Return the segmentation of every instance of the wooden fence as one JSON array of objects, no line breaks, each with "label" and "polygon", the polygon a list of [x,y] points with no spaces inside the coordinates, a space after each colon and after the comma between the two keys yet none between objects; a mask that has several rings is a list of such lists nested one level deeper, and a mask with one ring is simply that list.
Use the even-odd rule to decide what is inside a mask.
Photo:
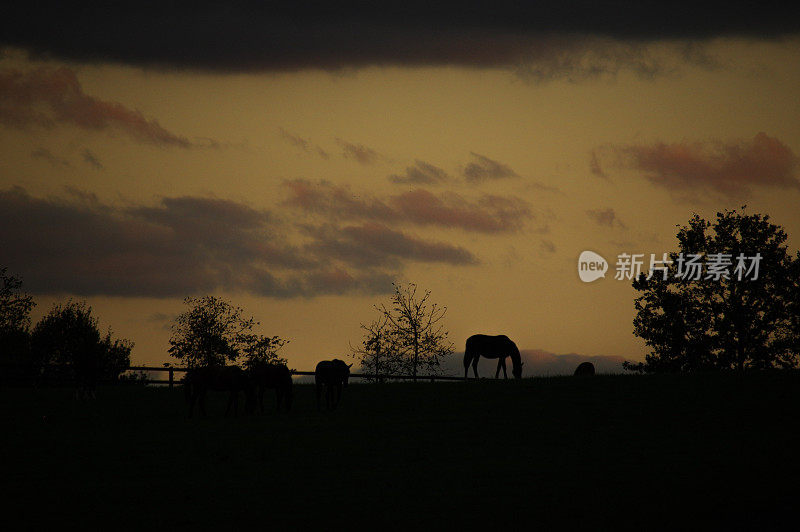
[{"label": "wooden fence", "polygon": [[[162,372],[168,372],[167,379],[153,379],[147,378],[146,382],[154,384],[167,384],[171,387],[180,380],[175,378],[175,372],[185,373],[188,368],[180,367],[160,367],[138,366],[130,366],[127,371]],[[416,378],[411,375],[378,375],[376,379],[376,375],[372,374],[355,373],[351,373],[349,377],[360,379],[375,379],[380,381],[391,380],[413,380]],[[463,377],[436,375],[418,375],[415,380],[432,382],[439,381],[464,381]],[[316,372],[310,371],[290,370],[292,375],[305,376],[314,376]]]}]

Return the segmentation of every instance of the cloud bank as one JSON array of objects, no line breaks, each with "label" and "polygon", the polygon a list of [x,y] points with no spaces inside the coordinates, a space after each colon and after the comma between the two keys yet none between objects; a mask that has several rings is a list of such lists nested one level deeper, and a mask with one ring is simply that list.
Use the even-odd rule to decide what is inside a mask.
[{"label": "cloud bank", "polygon": [[161,145],[187,148],[192,145],[190,141],[163,128],[156,120],[147,118],[138,111],[132,110],[117,102],[106,101],[87,95],[83,90],[74,72],[67,68],[42,68],[26,71],[8,68],[0,69],[0,124],[16,128],[41,127],[51,128],[57,125],[68,125],[88,130],[99,130],[118,129],[139,140]]},{"label": "cloud bank", "polygon": [[470,251],[450,243],[433,241],[374,221],[343,224],[298,224],[277,218],[274,213],[224,199],[187,196],[162,198],[154,205],[116,206],[104,203],[93,194],[69,188],[65,197],[49,198],[33,197],[20,187],[0,191],[0,247],[3,251],[3,264],[24,277],[26,289],[34,293],[163,297],[172,297],[211,292],[215,290],[242,291],[270,297],[309,297],[327,294],[364,294],[389,293],[392,282],[407,264],[416,262],[468,266],[480,262]]},{"label": "cloud bank", "polygon": [[642,173],[644,177],[656,185],[673,190],[687,191],[691,190],[712,191],[731,197],[747,195],[753,187],[770,187],[786,189],[800,189],[798,177],[800,159],[785,143],[760,131],[751,140],[662,143],[618,147],[617,151],[623,156],[627,165]]},{"label": "cloud bank", "polygon": [[533,216],[530,205],[522,199],[486,194],[481,195],[475,199],[468,199],[453,193],[435,194],[425,189],[419,188],[403,193],[382,198],[366,194],[356,194],[348,187],[340,186],[324,181],[314,183],[306,180],[293,180],[285,183],[289,195],[284,204],[315,214],[320,214],[340,220],[365,220],[385,223],[397,223],[421,226],[434,226],[486,233],[516,232]]},{"label": "cloud bank", "polygon": [[[89,1],[79,7],[55,2],[49,5],[19,2],[5,7],[0,23],[0,45],[24,48],[39,54],[80,61],[110,61],[124,64],[231,71],[289,71],[312,68],[329,69],[390,65],[409,66],[451,65],[478,68],[522,65],[534,77],[550,77],[569,70],[574,74],[590,75],[599,70],[613,70],[621,66],[647,73],[658,67],[639,44],[669,40],[693,41],[730,36],[770,38],[797,33],[800,25],[790,3],[769,1],[754,3],[741,0],[694,2],[623,1],[610,4],[576,1],[513,2],[504,0],[474,4],[434,3],[413,0],[366,3],[325,4],[316,2],[269,3],[241,0],[222,3],[205,0],[160,4],[155,8],[134,0],[122,0],[112,4]],[[687,61],[698,55],[690,51],[682,53]]]}]

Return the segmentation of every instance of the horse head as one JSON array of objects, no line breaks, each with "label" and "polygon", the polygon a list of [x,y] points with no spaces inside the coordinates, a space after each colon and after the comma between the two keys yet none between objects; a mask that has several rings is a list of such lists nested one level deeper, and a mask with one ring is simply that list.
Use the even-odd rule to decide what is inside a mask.
[{"label": "horse head", "polygon": [[522,366],[525,364],[521,361],[518,366],[514,365],[512,372],[513,376],[517,379],[521,379],[522,375]]}]

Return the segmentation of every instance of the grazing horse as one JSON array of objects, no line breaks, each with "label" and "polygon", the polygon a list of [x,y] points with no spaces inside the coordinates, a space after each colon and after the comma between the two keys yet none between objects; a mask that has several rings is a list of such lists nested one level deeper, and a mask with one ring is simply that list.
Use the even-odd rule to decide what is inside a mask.
[{"label": "grazing horse", "polygon": [[317,409],[320,410],[320,398],[324,387],[326,402],[326,407],[328,410],[335,409],[341,399],[343,386],[347,386],[352,364],[348,365],[343,361],[339,359],[335,359],[330,361],[322,361],[317,364],[315,371]]},{"label": "grazing horse", "polygon": [[595,369],[594,365],[590,362],[584,362],[579,364],[574,373],[574,376],[591,376],[595,375]]},{"label": "grazing horse", "polygon": [[286,365],[282,364],[276,364],[262,363],[251,368],[250,373],[253,383],[258,388],[258,401],[261,413],[264,413],[264,393],[267,388],[276,389],[277,409],[280,410],[282,405],[285,405],[286,411],[290,410],[292,402],[292,376],[290,371]]},{"label": "grazing horse", "polygon": [[193,415],[195,403],[199,400],[200,409],[202,416],[206,416],[205,400],[208,390],[230,392],[225,415],[228,416],[233,407],[234,415],[238,415],[238,399],[240,390],[245,394],[245,409],[246,413],[252,413],[255,408],[254,388],[250,378],[244,370],[236,366],[208,366],[192,368],[188,370],[184,379],[184,387],[187,400],[189,404],[189,418]]},{"label": "grazing horse", "polygon": [[478,334],[469,337],[466,342],[464,359],[465,379],[468,377],[468,368],[471,363],[474,372],[475,378],[478,378],[477,365],[480,357],[492,359],[498,359],[497,369],[495,378],[499,378],[500,369],[502,368],[505,378],[507,378],[506,364],[505,359],[510,356],[512,361],[512,374],[517,379],[521,378],[522,372],[522,365],[520,353],[515,343],[504,335],[491,336],[489,335]]}]

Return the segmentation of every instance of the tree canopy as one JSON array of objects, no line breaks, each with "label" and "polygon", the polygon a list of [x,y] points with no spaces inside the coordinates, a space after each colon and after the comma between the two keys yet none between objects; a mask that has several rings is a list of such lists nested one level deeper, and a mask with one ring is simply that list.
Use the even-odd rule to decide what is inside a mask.
[{"label": "tree canopy", "polygon": [[190,367],[220,365],[231,363],[242,363],[247,366],[265,363],[277,363],[286,361],[277,356],[277,352],[287,341],[275,336],[265,336],[254,333],[253,328],[260,324],[252,317],[244,317],[243,309],[220,297],[208,295],[200,298],[187,297],[184,302],[190,308],[178,316],[172,328],[169,353]]},{"label": "tree canopy", "polygon": [[130,356],[134,343],[126,339],[114,339],[110,329],[103,336],[98,327],[98,319],[92,315],[92,308],[84,302],[69,301],[65,303],[55,304],[51,310],[36,324],[31,333],[31,349],[36,366],[41,368],[52,365],[70,368],[90,360],[98,372],[98,378],[105,380],[116,380],[130,365]]},{"label": "tree canopy", "polygon": [[375,307],[379,317],[369,324],[361,324],[365,334],[359,347],[352,349],[354,357],[359,360],[365,372],[378,375],[395,374],[407,374],[416,378],[421,367],[431,374],[437,372],[444,358],[452,353],[454,348],[442,323],[447,309],[430,301],[431,292],[427,289],[420,297],[417,293],[417,285],[412,283],[405,286],[394,285],[394,293],[390,298],[388,305],[384,303]]},{"label": "tree canopy", "polygon": [[18,277],[7,274],[7,268],[3,266],[0,270],[0,334],[7,333],[14,331],[27,331],[31,324],[30,313],[35,305],[32,297],[22,291],[22,280]]},{"label": "tree canopy", "polygon": [[718,213],[715,221],[708,221],[695,214],[677,233],[678,251],[670,253],[661,270],[641,275],[633,281],[633,287],[640,293],[635,300],[634,332],[653,350],[642,364],[625,363],[627,369],[651,372],[738,369],[792,368],[797,366],[800,349],[798,318],[800,299],[800,252],[793,258],[786,246],[787,235],[781,227],[770,222],[769,216],[732,210]]}]

